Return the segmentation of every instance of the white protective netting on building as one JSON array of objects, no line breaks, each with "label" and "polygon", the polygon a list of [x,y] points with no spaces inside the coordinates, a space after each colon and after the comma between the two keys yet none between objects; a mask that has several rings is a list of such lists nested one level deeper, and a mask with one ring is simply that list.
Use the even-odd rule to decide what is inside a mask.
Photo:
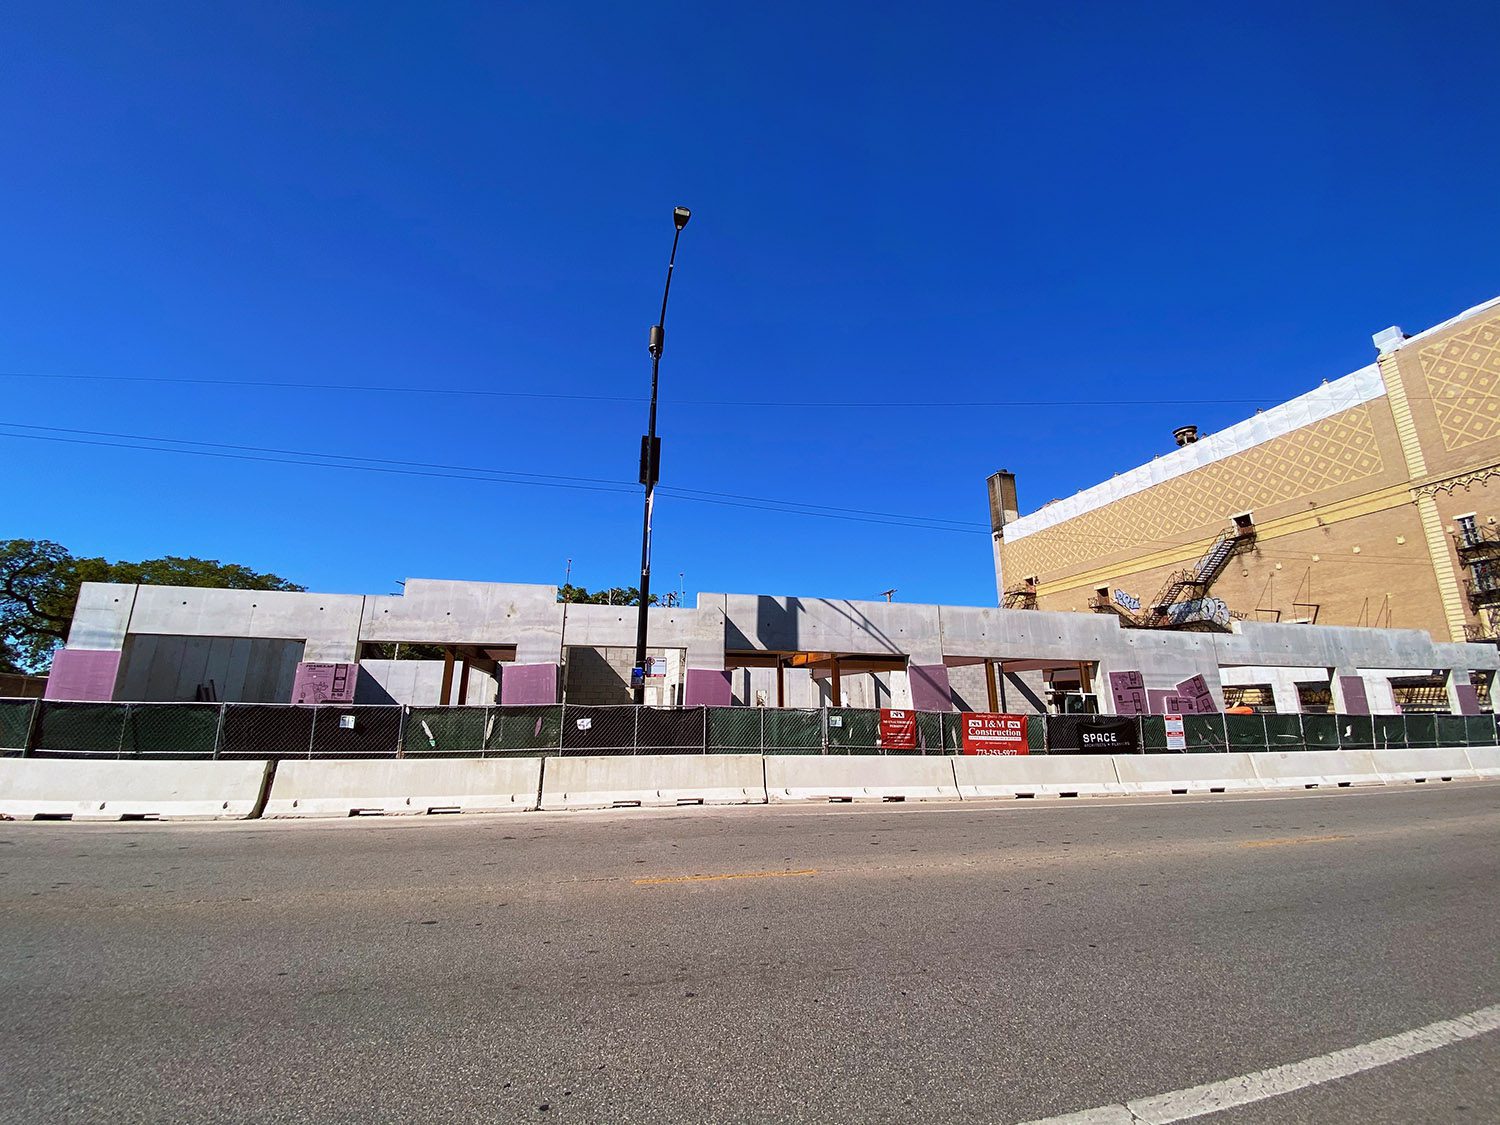
[{"label": "white protective netting on building", "polygon": [[1382,396],[1387,393],[1377,364],[1368,366],[1186,446],[1177,449],[1150,462],[1009,523],[1003,529],[1006,543],[1057,525],[1118,500],[1242,452]]}]

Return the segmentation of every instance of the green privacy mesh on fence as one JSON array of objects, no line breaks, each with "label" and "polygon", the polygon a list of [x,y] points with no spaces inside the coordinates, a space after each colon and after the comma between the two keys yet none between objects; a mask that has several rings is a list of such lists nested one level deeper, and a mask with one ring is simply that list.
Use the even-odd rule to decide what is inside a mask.
[{"label": "green privacy mesh on fence", "polygon": [[506,755],[529,755],[559,747],[561,735],[562,706],[554,705],[535,706],[491,707],[486,709],[484,750],[487,756]]},{"label": "green privacy mesh on fence", "polygon": [[828,708],[826,720],[828,752],[832,754],[867,753],[877,752],[879,747],[879,712],[846,708]]},{"label": "green privacy mesh on fence", "polygon": [[1416,748],[1429,748],[1437,745],[1436,716],[1424,714],[1404,716],[1406,746]]},{"label": "green privacy mesh on fence", "polygon": [[1331,749],[1338,749],[1340,744],[1339,737],[1340,729],[1339,716],[1331,714],[1303,714],[1301,720],[1304,747],[1310,750]]},{"label": "green privacy mesh on fence", "polygon": [[431,756],[458,756],[481,755],[485,747],[485,708],[449,707],[412,707],[407,710],[404,733],[404,751],[408,757]]},{"label": "green privacy mesh on fence", "polygon": [[1374,728],[1372,716],[1342,715],[1339,718],[1339,747],[1345,749],[1374,749]]},{"label": "green privacy mesh on fence", "polygon": [[42,703],[32,750],[37,753],[86,756],[116,756],[121,752],[129,709],[127,705],[109,703],[49,702]]},{"label": "green privacy mesh on fence", "polygon": [[1303,749],[1303,736],[1301,722],[1302,715],[1291,715],[1268,714],[1263,716],[1266,733],[1266,748],[1272,751]]},{"label": "green privacy mesh on fence", "polygon": [[1027,731],[1028,749],[1032,752],[1045,752],[1047,731],[1045,715],[1032,715],[1027,718]]},{"label": "green privacy mesh on fence", "polygon": [[758,753],[761,747],[763,717],[768,712],[763,708],[716,707],[707,709],[707,753]]},{"label": "green privacy mesh on fence", "polygon": [[1165,719],[1159,716],[1140,716],[1141,745],[1147,753],[1167,752],[1167,743],[1165,729]]},{"label": "green privacy mesh on fence", "polygon": [[0,700],[0,752],[18,752],[26,749],[34,711],[37,705],[35,701],[27,699]]},{"label": "green privacy mesh on fence", "polygon": [[[1236,752],[1264,752],[1267,744],[1266,726],[1262,715],[1224,715],[1224,723],[1227,749]],[[1205,718],[1205,716],[1194,716],[1194,718]]]},{"label": "green privacy mesh on fence", "polygon": [[1434,745],[1439,746],[1465,745],[1467,741],[1467,721],[1466,716],[1437,715],[1431,717],[1435,723],[1435,736]]},{"label": "green privacy mesh on fence", "polygon": [[1372,726],[1372,740],[1374,745],[1383,748],[1397,749],[1406,747],[1406,721],[1400,716],[1373,716],[1371,720]]},{"label": "green privacy mesh on fence", "polygon": [[1190,714],[1183,716],[1184,732],[1187,752],[1223,752],[1229,750],[1225,721],[1228,716],[1220,714],[1204,715]]},{"label": "green privacy mesh on fence", "polygon": [[779,709],[763,709],[763,720],[765,725],[764,748],[767,753],[789,753],[820,754],[823,747],[823,718],[821,710]]},{"label": "green privacy mesh on fence", "polygon": [[120,753],[122,757],[142,757],[155,758],[172,757],[193,758],[212,757],[217,749],[221,708],[214,704],[148,704],[129,704]]},{"label": "green privacy mesh on fence", "polygon": [[[560,705],[522,706],[403,707],[399,705],[131,704],[0,699],[0,753],[74,757],[209,758],[358,758],[446,756],[745,753],[796,754],[962,754],[964,716],[956,712],[914,712],[916,748],[881,746],[879,711],[849,708],[823,710],[737,707],[650,708]],[[1211,715],[1183,715],[1184,751],[1194,753],[1496,746],[1497,726],[1492,715]],[[1165,720],[1160,716],[1028,716],[1027,739],[1030,753],[1088,753],[1080,734],[1093,722],[1132,734],[1141,753],[1168,753]]]}]

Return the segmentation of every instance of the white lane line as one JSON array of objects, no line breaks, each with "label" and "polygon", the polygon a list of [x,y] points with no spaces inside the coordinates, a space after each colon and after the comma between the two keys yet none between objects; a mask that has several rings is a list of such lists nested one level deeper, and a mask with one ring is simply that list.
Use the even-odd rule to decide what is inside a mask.
[{"label": "white lane line", "polygon": [[1118,1103],[1030,1122],[1026,1125],[1164,1125],[1271,1098],[1390,1064],[1500,1029],[1500,1003],[1465,1015],[1317,1057],[1229,1079],[1124,1103]]}]

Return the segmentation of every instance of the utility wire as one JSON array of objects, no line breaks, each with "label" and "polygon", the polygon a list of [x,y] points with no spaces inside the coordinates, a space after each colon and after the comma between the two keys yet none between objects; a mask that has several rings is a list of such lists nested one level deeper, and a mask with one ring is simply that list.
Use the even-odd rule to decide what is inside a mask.
[{"label": "utility wire", "polygon": [[[297,390],[329,390],[358,393],[401,394],[503,398],[507,399],[642,404],[644,397],[418,386],[367,386],[319,382],[144,376],[119,376],[66,373],[0,372],[0,378],[43,380],[67,380],[130,384],[134,383]],[[929,409],[1134,407],[1140,404],[1135,400],[1020,400],[928,401],[826,401],[671,399],[671,405],[701,407],[892,410]],[[1269,398],[1195,398],[1194,403],[1232,405],[1264,405]]]},{"label": "utility wire", "polygon": [[[634,491],[633,483],[611,479],[541,474],[472,466],[390,459],[302,450],[211,442],[155,436],[18,423],[0,423],[4,427],[52,433],[121,439],[136,442],[150,442],[257,453],[396,466],[406,468],[430,469],[503,478],[514,483],[530,483],[536,480],[571,482],[607,486],[609,490]],[[939,524],[950,524],[965,529],[986,530],[988,525],[978,522],[824,505],[774,498],[672,487],[664,490],[683,498],[710,497],[725,500],[740,500],[773,507],[802,508],[835,513],[864,515]]]},{"label": "utility wire", "polygon": [[[613,493],[632,494],[637,490],[630,482],[516,473],[506,470],[377,459],[319,452],[200,442],[151,436],[1,423],[0,428],[49,431],[42,433],[0,432],[0,437],[255,462],[297,465],[377,473]],[[688,494],[691,490],[671,494],[682,501],[823,518],[969,534],[987,534],[982,525],[911,514],[873,512],[765,498],[712,493]]]}]

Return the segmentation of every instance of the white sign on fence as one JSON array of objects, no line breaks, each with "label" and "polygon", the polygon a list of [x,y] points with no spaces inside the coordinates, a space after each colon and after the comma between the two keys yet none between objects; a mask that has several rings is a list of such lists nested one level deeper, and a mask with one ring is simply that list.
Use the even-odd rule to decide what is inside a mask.
[{"label": "white sign on fence", "polygon": [[1185,751],[1186,747],[1183,717],[1181,714],[1168,714],[1164,716],[1167,748],[1170,751]]}]

